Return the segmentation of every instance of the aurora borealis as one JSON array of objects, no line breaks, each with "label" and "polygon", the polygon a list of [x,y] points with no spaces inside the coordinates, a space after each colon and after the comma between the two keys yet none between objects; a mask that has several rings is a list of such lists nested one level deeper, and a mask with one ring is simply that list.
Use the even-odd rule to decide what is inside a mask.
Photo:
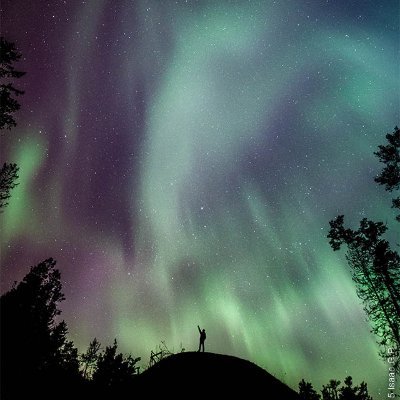
[{"label": "aurora borealis", "polygon": [[61,272],[66,300],[60,306],[72,340],[82,351],[95,336],[105,345],[117,338],[121,349],[147,361],[151,351],[163,340],[173,350],[198,348],[197,324],[207,330],[206,350],[238,356],[255,362],[295,389],[303,377],[318,389],[329,381],[351,375],[355,383],[367,381],[371,394],[380,397],[387,388],[387,365],[378,358],[376,346],[346,264],[344,252],[333,253],[326,238],[329,220],[342,213],[353,228],[362,217],[386,221],[394,241],[396,229],[390,195],[372,181],[382,167],[373,153],[399,121],[399,1],[106,1],[40,1],[2,0],[1,32],[7,40],[14,42],[24,57],[15,67],[28,73],[14,84],[26,93],[20,98],[21,110],[16,113],[17,127],[1,137],[1,161],[16,162],[20,167],[20,182],[1,217],[1,294],[27,273],[30,266],[52,256]]}]

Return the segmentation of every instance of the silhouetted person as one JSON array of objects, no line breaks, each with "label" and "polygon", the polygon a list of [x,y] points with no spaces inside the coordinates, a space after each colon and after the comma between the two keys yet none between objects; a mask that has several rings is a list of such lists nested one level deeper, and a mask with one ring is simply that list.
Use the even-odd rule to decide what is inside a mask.
[{"label": "silhouetted person", "polygon": [[198,351],[199,353],[201,349],[201,347],[203,352],[205,351],[204,348],[204,343],[206,339],[206,334],[205,329],[202,329],[202,331],[198,325],[198,329],[200,334],[199,348]]}]

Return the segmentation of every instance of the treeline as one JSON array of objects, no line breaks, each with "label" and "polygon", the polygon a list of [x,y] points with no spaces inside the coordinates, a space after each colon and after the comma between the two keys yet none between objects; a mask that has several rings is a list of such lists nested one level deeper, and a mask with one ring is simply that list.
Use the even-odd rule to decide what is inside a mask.
[{"label": "treeline", "polygon": [[322,386],[321,395],[314,389],[312,384],[303,380],[300,381],[299,386],[299,394],[301,400],[369,400],[373,400],[368,391],[367,384],[364,382],[357,386],[353,386],[352,376],[347,376],[344,381],[344,385],[340,386],[342,381],[336,380],[330,380],[328,384]]},{"label": "treeline", "polygon": [[[20,283],[16,283],[12,289],[0,297],[0,364],[1,399],[13,399],[36,398],[44,399],[57,398],[118,398],[135,393],[139,370],[138,364],[140,357],[119,353],[116,339],[113,344],[103,348],[98,340],[94,337],[85,352],[80,354],[72,341],[67,338],[68,328],[66,322],[60,318],[61,312],[59,305],[65,298],[62,292],[61,276],[59,270],[55,268],[57,262],[50,258],[32,267]],[[353,386],[351,377],[347,377],[344,382],[344,386],[340,387],[340,381],[332,380],[321,390],[323,400],[373,400],[368,394],[367,384],[363,382],[358,386]],[[318,400],[322,397],[315,391],[311,384],[302,380],[299,384],[299,395],[302,400]]]},{"label": "treeline", "polygon": [[85,353],[79,354],[77,349],[67,337],[68,329],[64,320],[59,321],[61,312],[58,306],[64,298],[61,285],[60,272],[55,267],[56,261],[50,258],[32,267],[26,276],[8,292],[0,297],[1,397],[3,399],[18,399],[28,395],[33,398],[67,397],[85,394],[124,393],[133,382],[139,371],[137,364],[141,359],[119,353],[117,341],[103,349],[97,339],[93,339]]}]

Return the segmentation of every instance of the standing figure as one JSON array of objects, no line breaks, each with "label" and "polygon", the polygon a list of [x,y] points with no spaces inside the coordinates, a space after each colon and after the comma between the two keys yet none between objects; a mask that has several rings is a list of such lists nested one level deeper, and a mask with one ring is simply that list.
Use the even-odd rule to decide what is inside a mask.
[{"label": "standing figure", "polygon": [[201,349],[201,347],[203,352],[205,351],[204,348],[204,343],[206,339],[206,334],[205,329],[202,329],[202,331],[198,325],[198,330],[200,334],[200,338],[198,351],[199,353]]}]

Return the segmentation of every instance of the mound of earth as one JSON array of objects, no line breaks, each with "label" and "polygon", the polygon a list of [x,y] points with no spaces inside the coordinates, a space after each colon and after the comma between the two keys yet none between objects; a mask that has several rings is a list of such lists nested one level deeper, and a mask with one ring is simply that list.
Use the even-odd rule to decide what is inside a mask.
[{"label": "mound of earth", "polygon": [[258,398],[263,399],[298,400],[300,395],[263,369],[252,362],[231,356],[205,352],[182,352],[165,358],[139,375],[135,386],[145,396],[163,395],[169,398],[186,398],[203,396],[212,399],[217,395],[223,398],[230,396],[236,398],[240,395],[247,399]]}]

